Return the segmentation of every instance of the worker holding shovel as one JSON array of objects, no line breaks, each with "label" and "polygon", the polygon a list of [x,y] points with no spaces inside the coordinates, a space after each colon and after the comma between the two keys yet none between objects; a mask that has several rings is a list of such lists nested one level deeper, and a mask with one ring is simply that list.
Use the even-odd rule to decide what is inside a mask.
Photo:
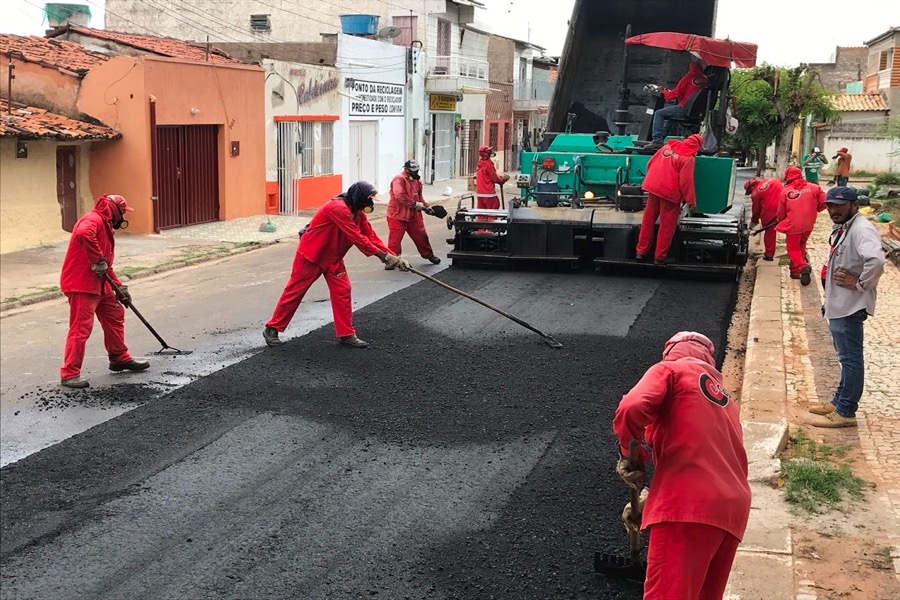
[{"label": "worker holding shovel", "polygon": [[265,325],[263,336],[267,345],[274,346],[284,343],[277,336],[288,326],[307,291],[320,276],[324,276],[328,286],[334,318],[334,325],[340,344],[355,348],[365,348],[369,344],[357,337],[352,321],[351,285],[343,259],[351,247],[355,246],[366,256],[377,256],[387,266],[408,272],[411,267],[407,261],[394,255],[376,234],[365,215],[372,212],[377,191],[369,182],[361,181],[351,185],[348,190],[320,207],[301,235],[290,278],[279,300],[272,317]]},{"label": "worker holding shovel", "polygon": [[[432,210],[423,197],[419,163],[414,160],[408,160],[404,165],[403,171],[392,180],[386,218],[389,230],[388,247],[392,254],[399,256],[402,250],[401,241],[407,233],[422,257],[433,264],[438,264],[442,261],[435,256],[428,237],[423,218],[422,211],[431,214]],[[391,271],[394,267],[386,264],[385,269]]]},{"label": "worker holding shovel", "polygon": [[[89,382],[80,376],[87,341],[91,334],[95,314],[103,330],[105,347],[109,357],[109,369],[113,371],[142,371],[149,368],[149,362],[135,360],[128,351],[124,338],[125,305],[131,301],[129,292],[116,275],[113,269],[115,243],[114,232],[127,227],[126,213],[134,211],[121,195],[103,195],[97,201],[93,210],[81,217],[74,226],[61,271],[60,288],[67,298],[70,306],[69,330],[66,339],[64,363],[60,371],[62,387],[79,389],[89,387]],[[106,280],[107,276],[115,283],[119,292],[115,293]]]},{"label": "worker holding shovel", "polygon": [[783,183],[776,178],[764,180],[753,178],[744,184],[745,194],[751,196],[751,227],[757,228],[762,222],[762,228],[752,232],[755,233],[763,232],[764,250],[764,260],[773,262],[776,249],[776,242],[777,232],[774,227],[777,222],[778,209],[783,189]]},{"label": "worker holding shovel", "polygon": [[[685,331],[677,333],[665,343],[662,361],[652,366],[620,402],[612,424],[622,455],[615,469],[626,483],[634,488],[642,485],[646,478],[644,462],[651,457],[643,448],[635,459],[627,458],[633,440],[644,441],[651,448],[655,471],[649,493],[642,494],[638,513],[642,513],[640,528],[651,528],[644,593],[644,600],[697,599],[722,599],[736,551],[747,525],[751,503],[747,459],[743,444],[738,408],[722,385],[722,376],[715,366],[713,343],[703,334]],[[627,505],[623,517],[627,530],[638,526],[630,520],[633,507]]]}]

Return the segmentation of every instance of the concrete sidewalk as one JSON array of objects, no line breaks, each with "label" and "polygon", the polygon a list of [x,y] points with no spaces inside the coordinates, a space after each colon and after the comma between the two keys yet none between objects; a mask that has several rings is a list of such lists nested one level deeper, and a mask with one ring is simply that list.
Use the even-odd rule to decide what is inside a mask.
[{"label": "concrete sidewalk", "polygon": [[[125,231],[117,233],[115,270],[123,281],[145,277],[162,272],[257,249],[280,242],[292,242],[297,239],[297,233],[311,218],[316,211],[312,209],[293,215],[263,215],[173,229],[150,235],[129,234]],[[59,275],[68,242],[34,248],[0,255],[0,313],[23,306],[59,298]],[[467,179],[455,179],[423,186],[423,196],[428,203],[440,203],[450,210],[467,191]],[[383,219],[388,198],[383,194],[370,220]],[[443,195],[448,187],[452,192],[450,196]],[[508,185],[507,193],[512,193]]]}]

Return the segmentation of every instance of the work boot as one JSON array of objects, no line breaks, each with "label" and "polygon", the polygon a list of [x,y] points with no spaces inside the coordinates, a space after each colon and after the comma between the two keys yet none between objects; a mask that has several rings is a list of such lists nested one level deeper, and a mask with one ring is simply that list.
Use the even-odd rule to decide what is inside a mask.
[{"label": "work boot", "polygon": [[811,274],[812,270],[810,266],[808,265],[803,267],[800,273],[800,279],[801,285],[806,286],[810,285],[811,281]]},{"label": "work boot", "polygon": [[132,359],[132,360],[122,363],[108,365],[110,370],[116,372],[120,372],[125,370],[132,371],[143,371],[148,369],[150,365],[149,361],[140,361]]},{"label": "work boot", "polygon": [[845,417],[835,412],[831,412],[827,414],[819,416],[812,416],[806,419],[805,423],[814,427],[827,428],[833,428],[856,427],[858,426],[856,417]]},{"label": "work boot", "polygon": [[368,343],[358,338],[355,334],[353,335],[340,337],[338,342],[342,345],[355,348],[364,348],[368,347]]},{"label": "work boot", "polygon": [[636,254],[635,259],[636,262],[638,262],[642,263],[647,261],[647,257],[645,256],[646,255]]},{"label": "work boot", "polygon": [[87,380],[83,379],[79,376],[67,379],[61,379],[61,386],[64,387],[74,389],[79,389],[88,388],[90,385]]},{"label": "work boot", "polygon": [[835,411],[834,405],[830,403],[816,403],[808,406],[808,412],[812,414],[819,415],[823,416],[831,413]]},{"label": "work boot", "polygon": [[775,257],[771,256],[764,255],[763,258],[764,261],[772,261],[775,259],[773,258]]},{"label": "work boot", "polygon": [[672,265],[676,263],[677,259],[673,257],[666,257],[655,261],[654,264],[661,266]]},{"label": "work boot", "polygon": [[276,329],[269,327],[264,328],[263,336],[265,341],[268,346],[275,346],[283,344],[283,341],[279,339],[279,333]]},{"label": "work boot", "polygon": [[388,271],[392,270],[395,270],[395,267],[391,266],[385,265],[384,270]]},{"label": "work boot", "polygon": [[436,255],[432,255],[424,258],[433,264],[438,264],[442,261],[441,260],[440,258],[435,256]]}]

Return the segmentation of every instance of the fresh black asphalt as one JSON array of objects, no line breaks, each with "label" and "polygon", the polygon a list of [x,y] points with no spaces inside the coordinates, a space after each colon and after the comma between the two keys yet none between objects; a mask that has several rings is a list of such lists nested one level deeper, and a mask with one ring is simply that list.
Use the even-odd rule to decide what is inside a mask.
[{"label": "fresh black asphalt", "polygon": [[[92,402],[145,401],[135,409],[0,470],[0,599],[72,599],[457,598],[462,599],[641,598],[640,586],[596,577],[591,563],[594,549],[627,553],[627,538],[618,518],[628,493],[613,471],[616,452],[610,425],[618,400],[660,356],[663,342],[679,329],[703,331],[723,348],[735,287],[730,283],[608,277],[587,273],[507,272],[449,269],[438,278],[499,306],[560,340],[565,348],[552,350],[537,335],[472,302],[423,281],[355,313],[358,334],[372,343],[366,351],[337,346],[330,325],[148,401],[139,386],[93,390],[76,397]],[[54,401],[44,395],[38,401],[50,411]]]}]

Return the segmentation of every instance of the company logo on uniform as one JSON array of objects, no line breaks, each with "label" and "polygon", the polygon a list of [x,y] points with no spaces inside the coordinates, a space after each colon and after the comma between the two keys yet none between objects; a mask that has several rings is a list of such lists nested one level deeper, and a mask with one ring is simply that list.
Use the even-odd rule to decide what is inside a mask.
[{"label": "company logo on uniform", "polygon": [[674,153],[671,149],[667,148],[663,150],[662,155],[663,156],[668,158],[673,156],[675,154]]},{"label": "company logo on uniform", "polygon": [[787,198],[791,200],[795,200],[800,197],[802,191],[792,190],[787,193]]},{"label": "company logo on uniform", "polygon": [[719,406],[724,407],[727,405],[731,397],[721,384],[709,375],[703,372],[699,378],[698,384],[701,392],[709,401]]},{"label": "company logo on uniform", "polygon": [[759,186],[758,190],[761,191],[765,191],[769,188],[770,184],[770,182],[768,181],[766,181]]},{"label": "company logo on uniform", "polygon": [[696,87],[702,87],[704,86],[706,82],[704,78],[695,76],[692,80],[692,84]]}]

